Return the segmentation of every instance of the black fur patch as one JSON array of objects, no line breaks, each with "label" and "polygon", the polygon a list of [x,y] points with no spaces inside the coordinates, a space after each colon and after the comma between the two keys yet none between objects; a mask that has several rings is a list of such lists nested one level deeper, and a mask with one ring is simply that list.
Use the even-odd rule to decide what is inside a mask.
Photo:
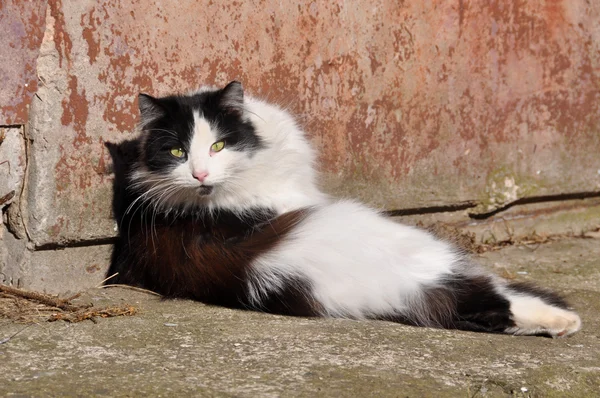
[{"label": "black fur patch", "polygon": [[156,172],[167,171],[186,161],[188,157],[176,158],[170,154],[170,150],[175,147],[180,147],[188,154],[193,136],[194,113],[199,113],[217,132],[217,141],[224,141],[227,149],[253,153],[264,146],[252,123],[245,118],[243,112],[243,93],[240,82],[233,82],[221,90],[207,91],[192,95],[176,95],[159,98],[155,98],[145,94],[140,94],[138,100],[141,116],[141,122],[145,136],[142,158],[149,170]]},{"label": "black fur patch", "polygon": [[263,301],[259,307],[254,309],[266,312],[284,315],[302,316],[307,317],[318,316],[323,312],[320,304],[312,297],[312,287],[308,281],[296,277],[286,281],[283,289],[273,292]]},{"label": "black fur patch", "polygon": [[515,326],[514,322],[511,318],[510,305],[509,300],[496,292],[492,279],[486,276],[468,276],[447,282],[448,289],[453,295],[456,302],[456,310],[455,317],[453,321],[455,327],[459,329],[466,330],[494,332],[502,332],[508,328]]},{"label": "black fur patch", "polygon": [[515,325],[511,319],[510,304],[506,298],[496,292],[492,280],[486,276],[471,276],[457,275],[451,280],[445,281],[436,287],[424,289],[419,304],[415,303],[413,308],[401,314],[394,314],[379,318],[412,325],[483,332],[501,333],[508,328]]}]

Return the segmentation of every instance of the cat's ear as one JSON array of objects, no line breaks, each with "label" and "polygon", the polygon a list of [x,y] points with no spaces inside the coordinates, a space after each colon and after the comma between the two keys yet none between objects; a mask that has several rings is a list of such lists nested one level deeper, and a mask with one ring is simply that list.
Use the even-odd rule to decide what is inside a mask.
[{"label": "cat's ear", "polygon": [[140,93],[138,96],[138,105],[140,113],[140,120],[142,125],[148,124],[150,122],[156,119],[165,115],[165,110],[158,99],[146,94]]},{"label": "cat's ear", "polygon": [[243,88],[241,83],[237,81],[232,81],[225,87],[221,91],[221,99],[220,103],[222,107],[226,109],[227,111],[241,114],[243,111],[244,99],[244,95]]}]

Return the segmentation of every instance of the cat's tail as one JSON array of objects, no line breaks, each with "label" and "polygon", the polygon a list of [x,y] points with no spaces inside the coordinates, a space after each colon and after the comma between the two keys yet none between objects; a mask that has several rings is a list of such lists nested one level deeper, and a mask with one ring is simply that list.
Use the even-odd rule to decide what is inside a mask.
[{"label": "cat's tail", "polygon": [[569,309],[565,301],[554,293],[527,283],[510,283],[489,275],[472,275],[466,274],[456,274],[434,287],[424,288],[419,298],[419,305],[413,306],[418,310],[408,314],[406,319],[400,319],[417,325],[460,329],[465,330],[523,335],[544,335],[554,337],[564,337],[576,333],[581,327],[580,317]]}]

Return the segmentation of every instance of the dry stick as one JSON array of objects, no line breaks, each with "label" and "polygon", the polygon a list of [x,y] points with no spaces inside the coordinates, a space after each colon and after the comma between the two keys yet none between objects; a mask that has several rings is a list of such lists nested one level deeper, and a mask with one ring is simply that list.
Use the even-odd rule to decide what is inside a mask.
[{"label": "dry stick", "polygon": [[96,323],[95,317],[99,317],[103,318],[119,316],[128,316],[135,315],[138,311],[135,307],[128,305],[124,305],[119,307],[109,307],[100,309],[83,311],[69,314],[54,314],[47,320],[51,322],[59,320],[62,320],[73,323],[83,321],[88,319],[95,323]]},{"label": "dry stick", "polygon": [[90,290],[96,288],[101,288],[103,283],[112,278],[118,275],[118,272],[106,278],[98,284],[98,286],[90,288],[82,292],[79,292],[67,298],[63,299],[58,299],[63,303],[68,303],[73,300],[80,297],[83,293],[87,293]]},{"label": "dry stick", "polygon": [[[83,293],[78,293],[66,299],[62,299],[48,295],[24,290],[0,284],[0,297],[13,298],[18,305],[18,299],[24,299],[32,301],[36,301],[46,306],[60,309],[68,313],[56,313],[47,318],[48,321],[64,320],[70,322],[78,322],[88,319],[96,323],[95,317],[110,317],[124,315],[134,315],[138,311],[135,307],[127,305],[119,307],[111,307],[87,310],[94,305],[83,306],[83,305],[78,306],[70,304],[69,301],[80,296]],[[14,335],[0,341],[0,344],[7,343]],[[105,281],[115,276],[114,275],[104,280]],[[149,293],[157,294],[153,292],[145,291]],[[144,289],[138,289],[144,291]]]},{"label": "dry stick", "polygon": [[68,303],[61,299],[47,295],[29,291],[24,290],[0,284],[0,292],[8,293],[14,296],[25,298],[31,300],[37,301],[43,304],[61,309],[67,311],[76,311],[82,308]]},{"label": "dry stick", "polygon": [[28,325],[19,330],[12,335],[6,338],[0,340],[0,345],[8,342],[17,335],[26,329],[33,325],[34,324],[29,324],[31,325]]},{"label": "dry stick", "polygon": [[119,287],[150,294],[160,297],[162,297],[163,296],[155,292],[145,289],[128,285],[120,284],[110,284],[108,285],[104,285],[97,287],[100,288],[104,288]]},{"label": "dry stick", "polygon": [[73,300],[80,297],[83,294],[80,292],[69,297],[64,299],[60,299],[60,302],[64,303],[68,303]]},{"label": "dry stick", "polygon": [[96,288],[100,288],[105,282],[119,275],[119,272],[117,272],[115,273],[101,281],[96,287]]},{"label": "dry stick", "polygon": [[108,280],[113,278],[119,274],[118,272],[114,274],[101,281],[96,288],[101,289],[101,288],[114,287],[120,287],[142,292],[158,296],[160,297],[161,295],[155,292],[141,288],[123,284],[114,284],[102,285]]}]

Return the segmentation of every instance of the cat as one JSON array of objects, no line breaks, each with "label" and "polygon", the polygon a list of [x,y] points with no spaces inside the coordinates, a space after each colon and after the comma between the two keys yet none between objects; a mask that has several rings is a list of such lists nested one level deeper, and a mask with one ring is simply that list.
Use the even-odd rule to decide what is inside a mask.
[{"label": "cat", "polygon": [[356,201],[333,199],[318,188],[314,150],[290,114],[279,107],[245,95],[241,83],[234,81],[223,88],[205,87],[193,93],[156,98],[139,94],[140,134],[137,139],[109,146],[116,171],[113,208],[119,231],[108,275],[119,274],[110,281],[144,287],[167,297],[189,298],[210,304],[296,316],[318,316],[386,320],[419,326],[522,335],[568,336],[580,330],[581,320],[558,295],[528,284],[507,282],[483,270],[457,248],[421,229],[403,225]]}]

